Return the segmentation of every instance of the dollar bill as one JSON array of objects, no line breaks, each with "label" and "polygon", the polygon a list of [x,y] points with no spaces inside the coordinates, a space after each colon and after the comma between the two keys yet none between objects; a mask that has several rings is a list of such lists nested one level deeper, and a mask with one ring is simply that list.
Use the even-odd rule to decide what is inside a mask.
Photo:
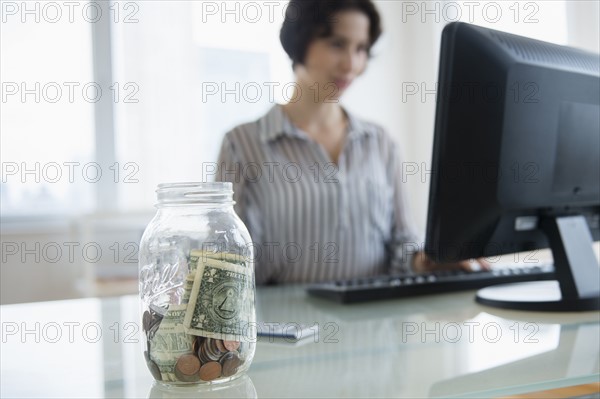
[{"label": "dollar bill", "polygon": [[190,272],[186,277],[184,284],[184,292],[181,303],[184,304],[188,304],[195,277],[195,273],[198,265],[199,260],[204,259],[204,260],[209,259],[224,260],[246,266],[248,259],[240,255],[227,253],[211,252],[196,249],[191,251],[188,260]]},{"label": "dollar bill", "polygon": [[197,250],[192,250],[188,258],[189,271],[192,273],[196,271],[198,264],[199,258],[200,260],[203,254],[203,251]]},{"label": "dollar bill", "polygon": [[179,381],[175,375],[175,365],[180,356],[193,353],[193,343],[196,337],[186,333],[183,324],[187,306],[185,303],[180,305],[170,305],[157,330],[151,340],[150,351],[150,359],[155,362],[160,371],[163,381]]},{"label": "dollar bill", "polygon": [[184,285],[184,293],[182,297],[182,304],[186,304],[190,301],[189,300],[193,286],[194,279],[195,275],[194,273],[190,273],[186,278]]},{"label": "dollar bill", "polygon": [[194,281],[184,320],[184,327],[189,334],[225,340],[246,341],[254,338],[246,336],[249,326],[255,320],[254,309],[253,282],[251,278],[251,269],[247,266],[206,257],[200,257],[196,268]]},{"label": "dollar bill", "polygon": [[[245,258],[240,258],[240,256],[233,254],[228,254],[208,252],[200,250],[192,250],[188,258],[189,269],[190,273],[186,277],[184,284],[184,291],[181,303],[186,304],[188,303],[192,288],[195,277],[195,272],[197,268],[198,262],[202,257],[205,259],[210,258],[223,260],[220,258],[225,258],[231,261],[234,259],[238,260],[242,259],[240,264],[244,264],[248,260]],[[166,308],[160,313],[164,315]]]},{"label": "dollar bill", "polygon": [[193,249],[195,250],[191,250],[188,260],[190,269],[192,272],[196,270],[200,260],[206,261],[208,258],[223,261],[230,263],[234,263],[246,266],[248,265],[249,259],[241,255],[221,252],[213,252],[197,249]]}]

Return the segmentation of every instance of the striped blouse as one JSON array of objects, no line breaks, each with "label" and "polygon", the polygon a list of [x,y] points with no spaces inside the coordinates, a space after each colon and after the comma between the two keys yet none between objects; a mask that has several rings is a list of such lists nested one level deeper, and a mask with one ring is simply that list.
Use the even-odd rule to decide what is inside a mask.
[{"label": "striped blouse", "polygon": [[256,280],[258,284],[312,282],[363,277],[398,271],[408,271],[413,250],[419,242],[407,206],[401,175],[401,162],[397,146],[380,126],[361,120],[344,110],[348,118],[348,129],[345,143],[337,164],[333,163],[323,147],[291,123],[285,114],[281,105],[276,104],[262,117],[256,121],[237,126],[225,135],[220,153],[216,180],[233,182],[235,210],[247,226],[254,243]]}]

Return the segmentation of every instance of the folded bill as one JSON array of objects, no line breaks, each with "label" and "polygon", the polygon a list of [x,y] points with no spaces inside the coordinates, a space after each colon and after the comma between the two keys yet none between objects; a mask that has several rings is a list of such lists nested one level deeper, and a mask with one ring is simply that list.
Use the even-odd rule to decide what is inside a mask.
[{"label": "folded bill", "polygon": [[[232,341],[246,341],[255,339],[255,337],[248,337],[248,331],[254,321],[254,305],[253,284],[251,270],[248,265],[215,259],[192,251],[193,255],[197,256],[194,280],[187,307],[183,324],[186,332],[193,335]],[[221,260],[226,257],[217,254]]]}]

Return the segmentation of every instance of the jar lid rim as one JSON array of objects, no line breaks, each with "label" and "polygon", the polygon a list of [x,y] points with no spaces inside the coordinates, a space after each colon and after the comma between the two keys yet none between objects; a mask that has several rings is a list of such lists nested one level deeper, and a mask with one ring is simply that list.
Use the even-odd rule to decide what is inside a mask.
[{"label": "jar lid rim", "polygon": [[228,182],[189,182],[187,183],[163,183],[158,185],[156,190],[158,201],[158,205],[177,204],[188,204],[192,203],[203,204],[233,204],[232,196],[233,194],[232,183]]},{"label": "jar lid rim", "polygon": [[232,190],[232,182],[178,182],[176,183],[161,183],[157,185],[157,190],[155,191],[170,189],[176,189],[191,188],[205,190]]}]

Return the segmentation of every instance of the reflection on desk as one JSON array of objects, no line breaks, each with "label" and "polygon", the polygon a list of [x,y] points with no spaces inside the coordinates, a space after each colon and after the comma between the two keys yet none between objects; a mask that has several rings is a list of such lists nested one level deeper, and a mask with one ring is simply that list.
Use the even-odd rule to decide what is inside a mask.
[{"label": "reflection on desk", "polygon": [[[457,293],[347,306],[307,297],[302,286],[260,288],[257,292],[257,319],[314,326],[320,330],[313,342],[301,346],[273,344],[259,340],[256,355],[247,377],[234,383],[230,397],[402,397],[455,396],[488,397],[513,394],[598,381],[600,372],[599,359],[600,312],[546,314],[498,310],[475,304],[472,292]],[[1,306],[2,326],[2,397],[169,397],[172,392],[154,384],[141,353],[138,298],[133,296],[115,298],[87,299]]]},{"label": "reflection on desk", "polygon": [[175,386],[167,386],[158,382],[153,383],[147,398],[166,399],[217,399],[240,398],[245,398],[252,399],[257,398],[257,394],[251,379],[246,374],[232,381],[224,383],[209,385]]}]

